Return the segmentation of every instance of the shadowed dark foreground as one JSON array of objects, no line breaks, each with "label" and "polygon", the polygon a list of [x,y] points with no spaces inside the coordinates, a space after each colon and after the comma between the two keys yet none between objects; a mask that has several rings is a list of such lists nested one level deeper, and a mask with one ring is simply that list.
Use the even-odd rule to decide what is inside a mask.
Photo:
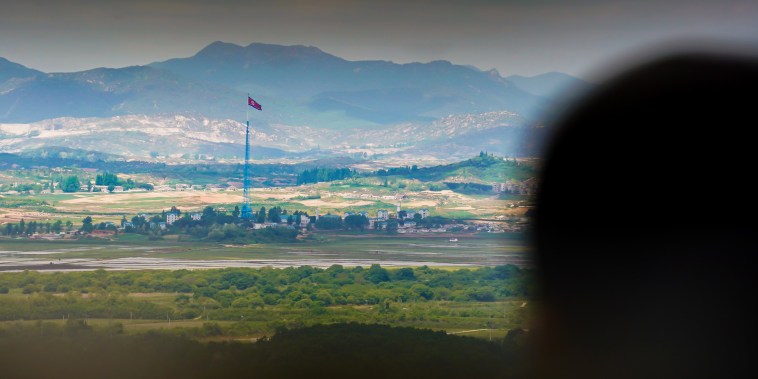
[{"label": "shadowed dark foreground", "polygon": [[495,342],[412,328],[396,328],[380,325],[345,324],[323,325],[291,330],[280,330],[273,338],[255,343],[204,343],[153,332],[138,336],[110,335],[103,331],[95,332],[83,325],[69,324],[59,336],[29,335],[37,330],[0,337],[1,374],[3,378],[226,378],[236,377],[279,378],[329,377],[333,378],[448,377],[473,378],[522,376],[524,367],[520,337],[513,333],[503,341]]}]

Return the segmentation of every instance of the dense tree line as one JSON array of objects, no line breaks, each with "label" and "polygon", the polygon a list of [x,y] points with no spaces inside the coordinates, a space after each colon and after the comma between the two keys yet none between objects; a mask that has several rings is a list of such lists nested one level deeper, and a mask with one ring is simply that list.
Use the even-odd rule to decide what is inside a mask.
[{"label": "dense tree line", "polygon": [[298,185],[310,183],[327,182],[346,179],[357,175],[356,171],[349,168],[313,168],[311,169],[307,169],[298,174],[296,184]]},{"label": "dense tree line", "polygon": [[343,228],[343,221],[340,216],[332,215],[326,215],[318,218],[314,223],[315,227],[321,230],[334,230]]},{"label": "dense tree line", "polygon": [[[205,315],[215,319],[237,320],[242,316],[249,318],[262,317],[261,310],[282,307],[328,315],[331,311],[325,307],[345,305],[379,305],[381,309],[391,309],[390,304],[433,301],[488,302],[516,297],[527,298],[534,296],[535,277],[533,271],[512,265],[450,271],[425,267],[393,269],[389,270],[380,266],[345,268],[337,264],[325,269],[306,267],[280,269],[266,268],[256,269],[242,268],[190,271],[186,270],[166,271],[98,271],[43,274],[33,271],[0,274],[0,320],[60,318],[65,315],[72,317],[127,318],[164,318],[167,314],[172,318],[188,319]],[[174,306],[170,307],[123,296],[128,293],[149,293],[154,292],[178,293]],[[2,294],[19,291],[30,296],[21,297]],[[80,297],[80,293],[89,293],[88,298]]]},{"label": "dense tree line", "polygon": [[418,172],[418,168],[416,164],[412,166],[394,167],[386,169],[380,169],[373,172],[373,175],[379,176],[400,175],[412,177],[413,174]]},{"label": "dense tree line", "polygon": [[[237,163],[230,163],[210,162],[199,164],[169,164],[158,162],[136,161],[128,161],[115,159],[80,159],[64,158],[53,155],[32,157],[6,153],[0,153],[0,170],[6,170],[13,171],[34,169],[41,166],[70,168],[77,172],[79,168],[93,168],[110,173],[133,174],[149,174],[156,177],[170,178],[180,180],[186,180],[215,182],[218,177],[238,177],[244,170],[243,164]],[[260,176],[275,177],[282,181],[295,184],[295,176],[303,171],[330,165],[348,165],[357,161],[347,158],[327,158],[293,164],[274,163],[270,164],[249,164],[250,174],[254,176]]]},{"label": "dense tree line", "polygon": [[60,220],[53,222],[42,222],[34,221],[26,222],[22,219],[19,223],[5,223],[0,229],[0,233],[5,236],[13,237],[18,236],[25,236],[32,235],[36,233],[59,233],[65,231],[69,231],[73,229],[73,223],[68,220],[65,224]]},{"label": "dense tree line", "polygon": [[481,194],[488,194],[492,193],[492,187],[491,185],[475,183],[463,183],[445,182],[444,184],[451,190],[455,192],[466,194],[474,194],[472,195]]},{"label": "dense tree line", "polygon": [[[120,179],[117,175],[113,173],[106,172],[102,174],[98,174],[96,177],[95,185],[106,186],[112,191],[114,186],[122,186],[126,190],[132,189],[137,187],[140,185],[129,178],[125,180]],[[144,188],[145,183],[140,183],[142,184],[141,188]]]},{"label": "dense tree line", "polygon": [[[340,180],[357,177],[376,177],[385,178],[384,187],[388,185],[388,177],[393,177],[426,181],[435,181],[442,180],[461,169],[481,169],[496,170],[507,172],[508,176],[518,180],[524,180],[534,176],[535,172],[531,166],[525,165],[515,159],[503,158],[482,152],[477,156],[464,161],[443,165],[418,168],[418,165],[384,168],[369,172],[360,173],[346,168],[319,168],[307,169],[298,174],[297,185],[304,184]],[[474,186],[466,189],[478,193],[483,193],[486,189]],[[430,186],[435,186],[434,190],[442,190],[444,185],[431,183]],[[486,192],[492,189],[487,187]]]}]

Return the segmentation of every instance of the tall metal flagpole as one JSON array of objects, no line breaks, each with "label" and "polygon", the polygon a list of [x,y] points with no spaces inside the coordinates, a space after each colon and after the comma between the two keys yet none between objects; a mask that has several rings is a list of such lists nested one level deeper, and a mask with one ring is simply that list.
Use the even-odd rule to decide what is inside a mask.
[{"label": "tall metal flagpole", "polygon": [[[250,195],[250,188],[249,165],[249,153],[250,149],[249,144],[249,104],[246,104],[246,138],[245,153],[244,176],[243,183],[244,187],[243,192],[243,199],[244,203],[241,212],[240,216],[244,219],[248,219],[252,218],[252,213]],[[249,101],[249,94],[248,92],[246,102]]]}]

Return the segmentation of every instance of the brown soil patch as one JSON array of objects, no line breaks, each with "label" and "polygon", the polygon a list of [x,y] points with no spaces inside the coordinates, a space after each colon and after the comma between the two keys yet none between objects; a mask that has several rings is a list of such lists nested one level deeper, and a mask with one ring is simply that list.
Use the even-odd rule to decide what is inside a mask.
[{"label": "brown soil patch", "polygon": [[334,208],[345,207],[356,206],[369,205],[374,203],[370,201],[360,200],[351,201],[333,202],[329,202],[319,199],[311,199],[309,200],[297,200],[301,203],[306,206],[313,207],[319,207]]}]

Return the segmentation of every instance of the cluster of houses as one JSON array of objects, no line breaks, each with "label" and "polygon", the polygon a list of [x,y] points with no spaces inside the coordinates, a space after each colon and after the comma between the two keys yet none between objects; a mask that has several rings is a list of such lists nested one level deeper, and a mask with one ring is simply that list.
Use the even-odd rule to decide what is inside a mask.
[{"label": "cluster of houses", "polygon": [[[366,229],[385,229],[390,218],[389,210],[378,210],[376,217],[371,217],[368,212],[355,212],[349,211],[345,212],[341,215],[321,215],[318,209],[316,209],[315,216],[311,217],[303,215],[299,215],[300,219],[299,227],[306,229],[309,223],[317,221],[321,218],[339,218],[343,220],[349,216],[354,215],[360,215],[366,217],[369,223]],[[408,210],[401,212],[400,203],[398,203],[396,217],[392,218],[397,221],[399,229],[408,229],[416,227],[415,216],[417,213],[423,219],[429,216],[429,209],[413,210]],[[170,212],[165,214],[166,222],[158,222],[150,221],[151,215],[146,213],[141,213],[136,216],[144,219],[151,229],[164,229],[168,226],[174,224],[181,216],[177,213]],[[279,223],[274,222],[254,223],[252,228],[257,229],[274,226],[285,227],[295,227],[284,218]],[[202,219],[202,213],[198,212],[194,212],[189,214],[190,219],[198,221]],[[134,223],[128,221],[123,223],[122,228],[134,227]],[[225,209],[219,209],[221,212]]]},{"label": "cluster of houses", "polygon": [[[372,230],[375,229],[385,229],[390,218],[390,214],[388,210],[378,210],[376,217],[371,217],[368,212],[355,212],[349,211],[345,212],[341,215],[320,215],[318,209],[316,211],[315,220],[317,220],[321,217],[341,217],[343,220],[349,216],[354,215],[365,216],[369,223],[366,229]],[[418,214],[423,219],[429,216],[429,209],[413,210],[406,210],[404,214],[402,214],[400,202],[397,206],[396,216],[394,219],[398,221],[398,225],[399,229],[416,228],[415,215]]]},{"label": "cluster of houses", "polygon": [[[151,215],[146,213],[141,213],[136,216],[142,218],[149,224],[151,229],[165,229],[169,225],[171,225],[176,222],[179,218],[179,213],[170,212],[165,214],[166,218],[166,222],[156,222],[150,221]],[[202,219],[202,213],[198,212],[194,212],[189,214],[191,220],[198,221]],[[133,228],[135,223],[127,221],[123,223],[122,228]]]},{"label": "cluster of houses", "polygon": [[524,195],[531,195],[537,192],[537,180],[534,178],[530,178],[526,180],[521,182],[510,181],[503,183],[494,183],[492,186],[492,191],[498,193],[508,193]]},{"label": "cluster of houses", "polygon": [[[390,217],[390,212],[386,210],[378,210],[376,217],[370,217],[369,212],[345,212],[341,215],[320,215],[318,208],[313,216],[300,215],[300,222],[298,226],[306,229],[310,223],[317,221],[321,218],[340,218],[344,221],[348,216],[357,215],[366,217],[369,223],[365,229],[372,230],[384,230],[390,220],[396,220],[398,226],[397,233],[402,234],[428,233],[465,232],[491,232],[495,233],[520,230],[522,226],[517,223],[491,222],[467,224],[440,224],[433,227],[427,226],[420,227],[415,221],[417,213],[422,219],[429,217],[429,209],[401,211],[399,203],[395,217]],[[136,216],[143,218],[148,225],[150,229],[164,230],[170,225],[174,224],[180,217],[179,213],[170,212],[165,214],[165,222],[150,221],[152,214],[141,213]],[[116,230],[123,230],[136,227],[133,222],[127,221],[120,226],[113,222],[104,222],[105,230],[93,230],[90,234],[96,236],[101,235],[105,236],[110,235]],[[296,223],[288,223],[286,219],[277,223],[273,222],[253,223],[253,229],[260,229],[268,227],[277,227],[296,228]],[[76,235],[81,233],[77,230],[52,236],[36,235],[31,238],[46,238],[50,237],[63,238],[70,234]],[[201,212],[193,212],[189,214],[190,219],[198,221],[203,217]]]},{"label": "cluster of houses", "polygon": [[398,228],[397,233],[402,234],[425,233],[468,232],[489,232],[493,233],[514,232],[522,231],[523,223],[527,221],[524,217],[520,219],[521,223],[495,222],[488,222],[468,224],[440,224],[433,227],[425,226],[421,227],[414,221],[416,213],[423,219],[429,216],[429,209],[413,210],[407,210],[402,213],[398,202],[396,217],[391,218],[389,210],[379,210],[376,217],[370,217],[368,212],[345,212],[341,215],[320,215],[317,209],[315,219],[316,220],[322,217],[341,217],[343,220],[350,215],[361,215],[365,217],[369,220],[369,225],[365,228],[370,230],[375,229],[379,230],[385,229],[390,219],[398,221]]}]

